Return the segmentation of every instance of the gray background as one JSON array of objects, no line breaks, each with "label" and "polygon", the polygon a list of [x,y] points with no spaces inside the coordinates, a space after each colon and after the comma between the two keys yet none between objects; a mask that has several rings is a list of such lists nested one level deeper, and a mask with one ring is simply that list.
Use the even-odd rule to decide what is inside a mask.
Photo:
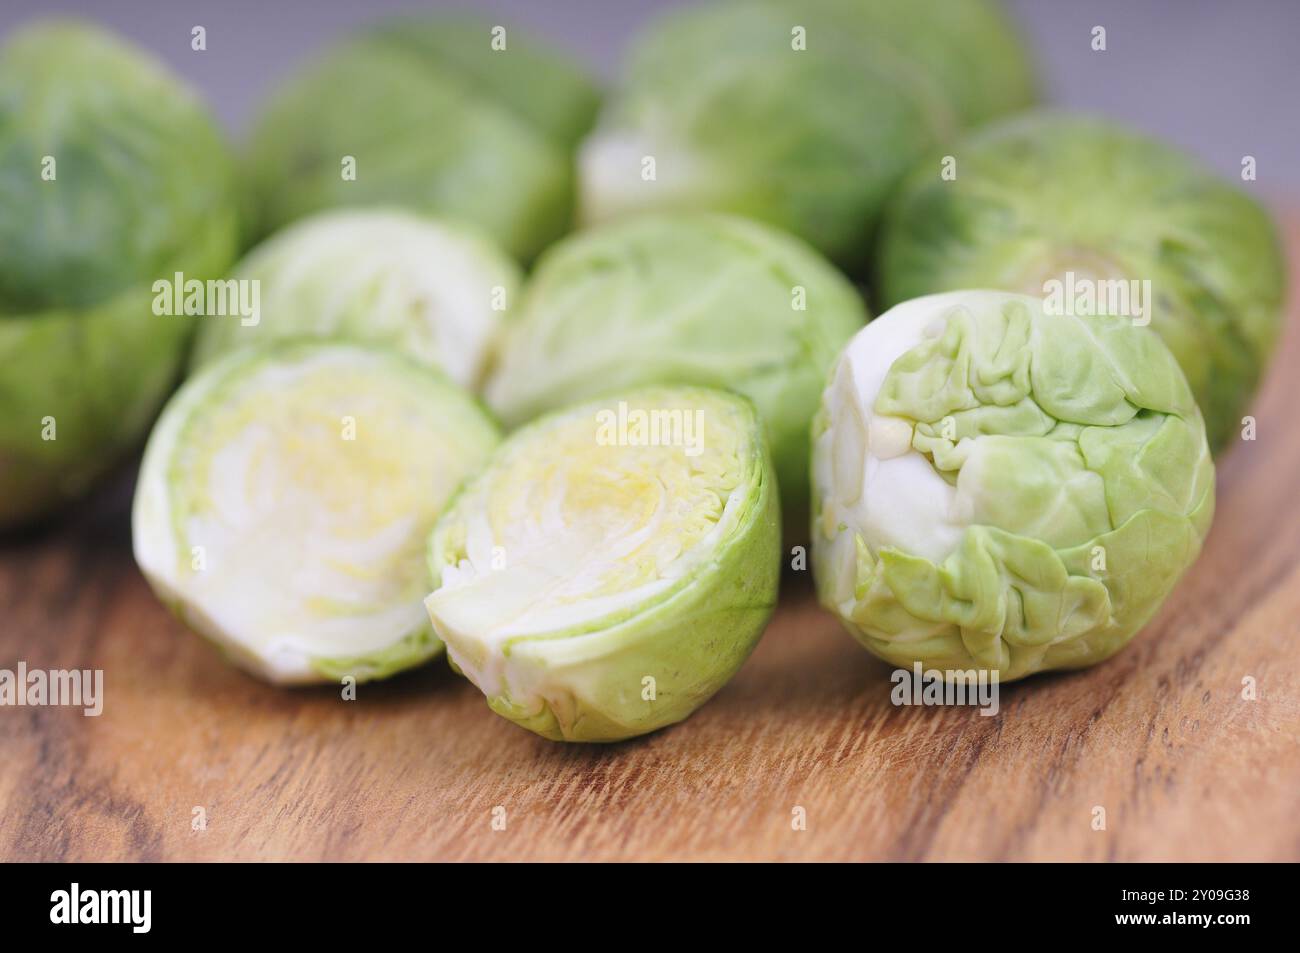
[{"label": "gray background", "polygon": [[[1122,118],[1185,147],[1225,175],[1236,177],[1243,154],[1257,157],[1259,179],[1254,188],[1276,200],[1300,199],[1300,58],[1295,49],[1300,33],[1300,0],[1006,0],[1035,49],[1051,102]],[[585,57],[602,76],[615,76],[621,51],[638,24],[657,10],[684,5],[684,0],[490,0],[463,2],[429,0],[13,0],[0,3],[0,36],[38,13],[88,14],[156,52],[207,95],[225,124],[238,134],[244,130],[258,103],[296,63],[351,26],[386,12],[437,8],[470,9],[491,14],[506,25],[524,26]],[[1109,51],[1095,54],[1088,45],[1094,23],[1107,27]],[[197,23],[208,28],[208,51],[190,51],[190,28]]]}]

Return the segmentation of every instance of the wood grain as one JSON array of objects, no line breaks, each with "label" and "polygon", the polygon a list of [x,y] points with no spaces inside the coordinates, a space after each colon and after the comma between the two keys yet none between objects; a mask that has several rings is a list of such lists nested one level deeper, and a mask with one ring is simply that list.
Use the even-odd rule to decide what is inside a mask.
[{"label": "wood grain", "polygon": [[[357,702],[343,702],[336,691],[268,688],[228,667],[155,602],[131,560],[124,491],[47,532],[0,543],[0,668],[103,668],[106,706],[98,719],[68,709],[0,708],[0,859],[873,859],[1300,860],[1300,519],[1296,511],[1300,469],[1300,320],[1293,305],[1283,345],[1256,408],[1258,440],[1237,445],[1219,467],[1219,512],[1205,552],[1154,622],[1116,659],[1086,672],[1041,677],[1003,687],[1000,714],[988,719],[973,709],[893,707],[887,668],[866,655],[813,600],[807,578],[788,578],[783,605],[754,656],[714,700],[687,722],[644,739],[607,747],[563,746],[538,739],[489,712],[476,690],[440,663],[380,685],[362,686]],[[1241,699],[1245,676],[1258,681],[1258,700]],[[1106,808],[1106,831],[1092,830],[1094,806]],[[207,811],[207,830],[191,830],[196,805]],[[807,830],[791,829],[794,808],[806,810]],[[505,809],[505,830],[492,829],[497,807]]]}]

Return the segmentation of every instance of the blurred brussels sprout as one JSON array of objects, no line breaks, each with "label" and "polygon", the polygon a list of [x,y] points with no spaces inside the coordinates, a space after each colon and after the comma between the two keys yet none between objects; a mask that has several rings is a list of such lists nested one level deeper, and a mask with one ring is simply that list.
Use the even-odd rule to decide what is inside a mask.
[{"label": "blurred brussels sprout", "polygon": [[862,263],[880,208],[898,178],[922,154],[964,126],[1021,108],[1034,98],[1032,70],[1016,34],[997,7],[982,0],[926,0],[901,4],[886,0],[729,0],[669,13],[635,43],[621,88],[580,152],[580,216],[590,222],[645,208],[709,209],[736,212],[775,224],[803,237],[837,261],[857,268]]},{"label": "blurred brussels sprout", "polygon": [[329,342],[297,342],[267,349],[240,349],[207,366],[187,382],[168,405],[148,443],[132,516],[135,558],[159,597],[191,628],[215,642],[236,664],[267,680],[280,683],[379,678],[420,663],[441,651],[420,603],[430,587],[423,553],[433,523],[461,482],[484,464],[500,439],[495,426],[472,399],[443,375],[386,350]]},{"label": "blurred brussels sprout", "polygon": [[733,389],[753,399],[767,428],[783,503],[791,515],[807,512],[809,425],[828,371],[839,349],[865,321],[865,308],[853,287],[816,252],[797,239],[758,223],[730,216],[682,213],[641,217],[578,233],[545,253],[525,291],[518,314],[507,329],[500,362],[488,385],[485,398],[506,423],[515,426],[545,411],[606,392],[652,383],[685,383]]},{"label": "blurred brussels sprout", "polygon": [[197,367],[234,348],[303,336],[332,337],[388,345],[441,370],[463,387],[477,388],[495,355],[505,309],[512,303],[520,280],[519,267],[491,242],[471,231],[407,213],[384,210],[337,210],[318,214],[285,229],[254,249],[234,270],[234,279],[257,282],[259,307],[257,316],[207,320],[198,334],[193,361]]},{"label": "blurred brussels sprout", "polygon": [[1114,654],[1149,620],[1199,551],[1214,513],[1214,473],[1201,417],[1178,365],[1157,335],[1122,318],[1048,315],[1042,299],[985,290],[922,297],[897,306],[868,325],[849,343],[828,385],[814,429],[814,569],[821,600],[868,649],[894,665],[996,671],[1004,681],[1041,671],[1089,666]]},{"label": "blurred brussels sprout", "polygon": [[[1102,309],[1112,297],[1097,290],[1149,280],[1150,297],[1130,314],[1157,330],[1181,365],[1204,415],[1212,449],[1222,448],[1236,430],[1278,336],[1284,292],[1284,261],[1270,217],[1256,202],[1172,148],[1104,120],[1060,114],[1037,114],[988,127],[954,150],[958,172],[955,180],[942,182],[933,168],[917,169],[890,212],[883,229],[879,284],[887,305],[932,292],[972,287],[998,288],[1040,295],[1059,292],[1071,299],[1088,290]],[[1140,283],[1130,302],[1143,298]]]},{"label": "blurred brussels sprout", "polygon": [[238,229],[230,158],[214,124],[192,93],[152,58],[95,27],[71,21],[37,23],[13,34],[0,52],[0,529],[36,519],[81,493],[141,436],[178,373],[191,324],[186,316],[154,315],[152,282],[180,273],[201,278],[221,273],[235,255]]},{"label": "blurred brussels sprout", "polygon": [[308,65],[273,100],[258,121],[251,144],[250,165],[262,235],[306,213],[337,205],[394,204],[478,225],[517,258],[529,259],[568,229],[573,201],[572,149],[594,117],[599,95],[591,80],[568,59],[537,44],[521,31],[464,16],[389,20],[367,30]]},{"label": "blurred brussels sprout", "polygon": [[776,603],[780,564],[778,507],[761,426],[750,402],[725,392],[693,387],[657,387],[630,392],[547,416],[509,437],[488,466],[456,499],[431,536],[430,561],[436,585],[425,606],[454,666],[482,690],[497,713],[549,739],[614,742],[683,720],[725,684],[754,647]]}]

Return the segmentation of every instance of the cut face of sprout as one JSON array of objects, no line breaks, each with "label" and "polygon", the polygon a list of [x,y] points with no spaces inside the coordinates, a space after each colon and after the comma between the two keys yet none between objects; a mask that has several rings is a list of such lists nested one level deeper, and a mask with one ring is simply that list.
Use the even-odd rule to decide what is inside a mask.
[{"label": "cut face of sprout", "polygon": [[[648,389],[552,414],[512,437],[439,522],[430,549],[437,587],[425,602],[436,632],[447,643],[450,660],[487,695],[495,710],[545,736],[573,740],[612,740],[649,731],[685,717],[721,686],[752,649],[775,602],[779,554],[775,490],[761,428],[750,404],[725,392],[685,387]],[[645,678],[655,687],[647,699]]]},{"label": "cut face of sprout", "polygon": [[428,587],[422,549],[434,521],[461,482],[483,464],[498,440],[495,428],[469,397],[439,375],[395,355],[348,345],[300,344],[265,352],[244,350],[208,366],[184,387],[166,410],[147,449],[134,509],[134,542],[137,561],[159,593],[190,625],[225,648],[237,662],[273,682],[309,682],[341,676],[379,677],[417,663],[439,651],[419,604]]}]

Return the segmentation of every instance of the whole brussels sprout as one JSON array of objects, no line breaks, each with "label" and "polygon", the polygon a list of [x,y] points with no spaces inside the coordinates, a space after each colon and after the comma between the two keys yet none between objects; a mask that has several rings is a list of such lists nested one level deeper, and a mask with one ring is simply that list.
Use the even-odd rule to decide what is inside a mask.
[{"label": "whole brussels sprout", "polygon": [[231,162],[217,129],[193,93],[152,58],[97,28],[72,21],[38,23],[16,32],[0,51],[0,529],[34,520],[81,493],[140,438],[176,377],[191,326],[187,317],[154,314],[152,282],[179,272],[202,279],[222,272],[234,257],[238,234]]},{"label": "whole brussels sprout", "polygon": [[[522,33],[470,17],[442,16],[387,21],[369,29],[306,67],[278,94],[259,118],[249,155],[262,234],[310,212],[337,205],[374,204],[400,205],[480,226],[517,258],[529,259],[568,228],[573,200],[572,149],[594,118],[599,96],[590,78],[566,58],[544,48]],[[354,176],[348,176],[347,156],[355,161]]]},{"label": "whole brussels sprout", "polygon": [[990,287],[1041,295],[1051,280],[1068,289],[1067,271],[1088,281],[1150,281],[1149,320],[1181,364],[1204,415],[1212,449],[1222,449],[1238,426],[1278,337],[1284,292],[1284,261],[1270,217],[1257,203],[1175,149],[1104,120],[1063,114],[1036,114],[985,129],[954,150],[958,173],[953,181],[941,181],[934,167],[917,169],[886,218],[878,279],[887,305],[933,292],[972,287]]},{"label": "whole brussels sprout", "polygon": [[501,360],[485,391],[488,403],[508,425],[517,425],[546,411],[599,394],[652,383],[684,383],[733,389],[753,399],[765,424],[787,515],[807,513],[809,425],[828,371],[839,349],[863,324],[866,310],[853,287],[828,263],[800,240],[761,224],[730,216],[680,213],[641,217],[578,233],[546,252],[526,288],[518,314],[507,329]]},{"label": "whole brussels sprout", "polygon": [[133,509],[134,558],[161,599],[191,628],[215,642],[236,664],[269,681],[283,683],[380,678],[420,663],[442,651],[420,604],[429,587],[423,551],[436,518],[463,480],[484,465],[500,439],[494,424],[471,398],[439,373],[389,351],[339,343],[309,341],[235,351],[192,376],[167,406],[147,446]]},{"label": "whole brussels sprout", "polygon": [[1214,473],[1202,420],[1179,366],[1156,334],[1118,317],[1049,316],[1041,299],[988,290],[921,297],[897,306],[868,325],[849,343],[834,372],[814,427],[814,569],[820,598],[870,651],[896,665],[997,672],[1003,682],[1044,670],[1089,666],[1117,652],[1147,622],[1199,551],[1214,510]]},{"label": "whole brussels sprout", "polygon": [[241,318],[207,320],[196,341],[193,363],[198,367],[235,348],[303,336],[332,337],[388,345],[447,373],[457,384],[477,389],[495,355],[505,309],[513,300],[520,280],[519,267],[490,241],[474,232],[408,213],[386,210],[336,210],[320,213],[286,228],[253,250],[233,271],[234,279],[258,282],[259,313],[254,321]]},{"label": "whole brussels sprout", "polygon": [[591,222],[639,209],[688,208],[735,212],[775,224],[805,238],[835,260],[853,267],[861,265],[881,206],[897,180],[920,155],[961,128],[1026,106],[1034,97],[1032,69],[1014,31],[996,6],[983,0],[800,0],[726,0],[667,14],[634,45],[621,88],[580,153],[580,217]]},{"label": "whole brussels sprout", "polygon": [[753,649],[776,603],[780,567],[778,507],[762,428],[749,401],[721,391],[690,387],[653,387],[547,415],[508,438],[485,470],[468,485],[437,523],[429,548],[435,587],[425,606],[454,666],[484,692],[492,710],[546,738],[574,741],[616,741],[683,720],[723,686]]}]

